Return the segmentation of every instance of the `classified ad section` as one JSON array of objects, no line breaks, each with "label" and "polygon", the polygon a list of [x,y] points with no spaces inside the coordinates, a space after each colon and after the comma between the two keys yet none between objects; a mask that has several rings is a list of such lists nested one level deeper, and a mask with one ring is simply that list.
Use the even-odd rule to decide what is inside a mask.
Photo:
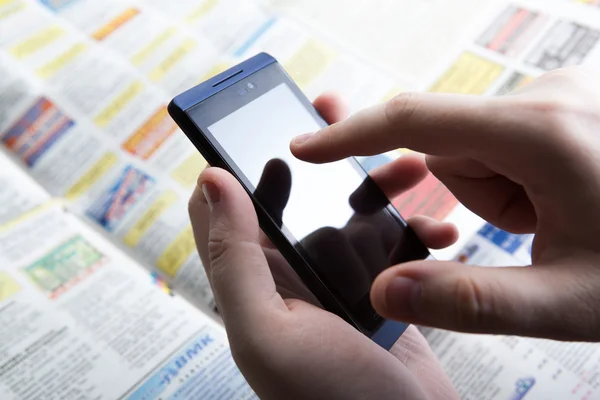
[{"label": "classified ad section", "polygon": [[126,398],[137,399],[177,398],[195,388],[203,391],[201,399],[235,398],[240,399],[255,398],[231,358],[224,331],[220,326],[181,300],[163,292],[142,268],[72,216],[64,212],[60,205],[49,203],[0,228],[0,338],[0,397],[7,400],[83,398],[106,399]]}]

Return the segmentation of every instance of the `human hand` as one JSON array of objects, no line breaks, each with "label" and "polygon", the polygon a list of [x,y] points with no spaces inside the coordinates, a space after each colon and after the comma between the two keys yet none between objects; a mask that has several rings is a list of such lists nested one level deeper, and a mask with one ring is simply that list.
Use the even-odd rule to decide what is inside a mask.
[{"label": "human hand", "polygon": [[408,148],[427,154],[428,167],[467,207],[501,229],[516,233],[535,233],[532,268],[484,268],[448,262],[423,261],[399,265],[382,273],[372,286],[371,301],[382,316],[407,322],[469,332],[514,334],[568,340],[600,340],[600,139],[600,82],[595,72],[575,67],[549,73],[508,96],[495,98],[439,94],[403,94],[388,102],[364,111],[344,121],[324,129],[315,135],[298,138],[291,144],[292,152],[300,159],[315,162],[327,162],[355,155],[371,155],[397,148]]},{"label": "human hand", "polygon": [[[234,359],[253,389],[263,399],[380,398],[441,399],[458,397],[425,340],[412,325],[388,353],[340,318],[314,305],[314,301],[285,261],[260,232],[253,205],[244,190],[230,174],[217,168],[210,168],[203,172],[189,205],[196,242],[228,334]],[[455,237],[454,228],[422,218],[413,220],[413,228],[423,241],[433,245],[442,245]],[[426,171],[423,161],[408,159],[390,166],[407,178],[393,187],[414,185]],[[334,122],[342,118],[338,103],[327,97],[322,97],[315,104],[327,120]],[[273,203],[280,206],[288,200],[284,197]]]}]

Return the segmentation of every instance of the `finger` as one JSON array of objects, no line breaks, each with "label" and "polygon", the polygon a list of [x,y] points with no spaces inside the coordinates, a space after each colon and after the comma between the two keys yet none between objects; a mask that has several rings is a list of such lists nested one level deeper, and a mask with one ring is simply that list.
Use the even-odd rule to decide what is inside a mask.
[{"label": "finger", "polygon": [[199,255],[203,265],[208,267],[210,263],[208,255],[208,239],[210,227],[210,211],[204,195],[201,190],[199,181],[195,188],[188,203],[188,211],[193,229],[194,237]]},{"label": "finger", "polygon": [[[419,156],[403,156],[371,171],[370,176],[373,180],[366,180],[354,191],[349,200],[351,205],[356,212],[364,214],[368,214],[379,211],[388,204],[388,198],[393,198],[404,192],[413,188],[425,178],[429,172],[423,158]],[[385,194],[387,198],[381,198],[378,190],[373,190],[373,181]]]},{"label": "finger", "polygon": [[339,95],[332,93],[324,93],[316,98],[313,103],[313,105],[328,124],[334,124],[347,118],[349,112],[346,105]]},{"label": "finger", "polygon": [[407,222],[424,245],[429,248],[436,249],[442,249],[452,245],[458,240],[459,235],[458,230],[455,225],[451,223],[441,222],[429,217],[423,216],[415,216],[407,219]]},{"label": "finger", "polygon": [[[206,240],[208,244],[199,246],[199,251],[206,252],[203,258],[208,260],[205,266],[219,309],[224,319],[233,321],[248,318],[252,319],[259,313],[277,308],[283,309],[284,303],[276,294],[276,288],[265,256],[259,243],[259,227],[255,211],[249,197],[234,177],[222,169],[209,168],[200,175],[199,186],[191,200],[189,206],[196,241]],[[204,224],[195,218],[205,213],[206,208],[204,203],[208,203],[210,227],[207,239],[204,230]]]},{"label": "finger", "polygon": [[423,157],[418,155],[405,155],[369,172],[371,177],[384,192],[388,198],[393,198],[413,188],[421,182],[428,175],[429,171]]},{"label": "finger", "polygon": [[460,158],[433,157],[427,156],[427,164],[432,173],[447,186],[457,199],[473,212],[501,229],[514,233],[534,233],[537,225],[537,213],[523,186],[493,171],[481,163],[472,159]]},{"label": "finger", "polygon": [[258,184],[254,193],[256,199],[281,228],[282,222],[283,212],[288,202],[290,194],[292,182],[291,172],[288,166],[283,160],[277,159],[271,159],[266,164]]},{"label": "finger", "polygon": [[591,340],[596,334],[593,327],[594,312],[585,305],[585,283],[576,281],[578,273],[569,268],[535,267],[492,268],[466,266],[462,264],[446,262],[422,261],[397,266],[384,271],[374,282],[371,292],[371,300],[376,310],[385,317],[410,323],[452,330],[475,333],[511,334],[567,340]]},{"label": "finger", "polygon": [[505,134],[513,128],[522,127],[522,121],[515,116],[513,103],[503,98],[494,98],[460,95],[424,93],[420,94],[402,94],[387,102],[362,111],[344,121],[325,128],[313,135],[302,135],[292,141],[291,150],[296,157],[306,161],[318,163],[329,162],[353,156],[365,156],[383,153],[398,148],[407,148],[428,154],[449,156],[487,153],[491,149],[501,152],[512,148],[514,154],[514,140],[522,142],[524,138]]}]

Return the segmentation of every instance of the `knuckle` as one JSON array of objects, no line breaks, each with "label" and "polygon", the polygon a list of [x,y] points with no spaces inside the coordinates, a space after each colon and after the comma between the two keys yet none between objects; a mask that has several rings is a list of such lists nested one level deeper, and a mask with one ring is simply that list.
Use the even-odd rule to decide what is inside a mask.
[{"label": "knuckle", "polygon": [[393,126],[399,122],[399,120],[410,120],[411,116],[417,111],[420,101],[420,95],[416,93],[403,93],[394,97],[386,103],[385,110],[385,117],[388,124]]},{"label": "knuckle", "polygon": [[418,111],[421,103],[421,95],[417,93],[403,93],[396,96],[387,102],[384,109],[385,121],[389,128],[385,131],[391,136],[388,140],[396,146],[405,147],[410,147],[414,140],[411,136],[411,129],[403,130],[401,143],[399,143],[399,138],[396,136],[397,128],[410,125],[415,115]]},{"label": "knuckle", "polygon": [[208,251],[209,257],[211,264],[218,264],[222,258],[226,256],[227,242],[230,240],[231,236],[227,228],[226,224],[221,221],[216,220],[212,222],[209,234],[208,243]]},{"label": "knuckle", "polygon": [[457,327],[459,330],[476,332],[482,330],[484,326],[485,310],[488,308],[484,305],[483,290],[470,276],[462,276],[456,281],[455,286],[456,297],[455,298],[455,312]]},{"label": "knuckle", "polygon": [[324,148],[330,149],[331,148],[335,148],[335,142],[336,138],[340,138],[344,137],[344,125],[341,123],[335,123],[323,129],[319,134],[319,139]]},{"label": "knuckle", "polygon": [[257,241],[249,240],[245,240],[235,236],[229,229],[228,225],[221,221],[213,221],[210,229],[207,246],[209,263],[210,261],[209,279],[214,286],[221,287],[225,287],[233,272],[240,263],[256,263],[265,261],[262,248]]}]

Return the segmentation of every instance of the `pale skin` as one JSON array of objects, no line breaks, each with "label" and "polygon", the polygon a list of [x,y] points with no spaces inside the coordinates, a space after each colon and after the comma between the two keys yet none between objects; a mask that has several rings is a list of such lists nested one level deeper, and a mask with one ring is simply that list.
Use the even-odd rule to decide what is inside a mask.
[{"label": "pale skin", "polygon": [[[551,72],[513,94],[499,98],[435,94],[406,94],[345,119],[343,106],[335,97],[323,96],[314,105],[332,126],[292,141],[290,150],[299,158],[309,162],[328,162],[356,155],[373,155],[397,148],[408,148],[427,155],[427,159],[404,157],[377,170],[373,177],[389,196],[411,188],[431,170],[469,209],[502,229],[517,233],[535,233],[532,268],[481,268],[449,262],[423,261],[394,266],[382,272],[371,287],[371,299],[378,312],[390,319],[466,332],[511,334],[566,340],[597,341],[600,337],[600,163],[600,82],[593,71],[576,68]],[[418,330],[412,326],[388,353],[335,316],[308,303],[298,290],[287,290],[270,269],[281,257],[261,235],[252,203],[236,180],[224,171],[211,167],[202,173],[189,207],[197,245],[222,314],[236,363],[260,398],[397,399],[450,399],[459,398]],[[456,228],[418,216],[408,221],[428,247],[444,247],[456,241]]]}]

